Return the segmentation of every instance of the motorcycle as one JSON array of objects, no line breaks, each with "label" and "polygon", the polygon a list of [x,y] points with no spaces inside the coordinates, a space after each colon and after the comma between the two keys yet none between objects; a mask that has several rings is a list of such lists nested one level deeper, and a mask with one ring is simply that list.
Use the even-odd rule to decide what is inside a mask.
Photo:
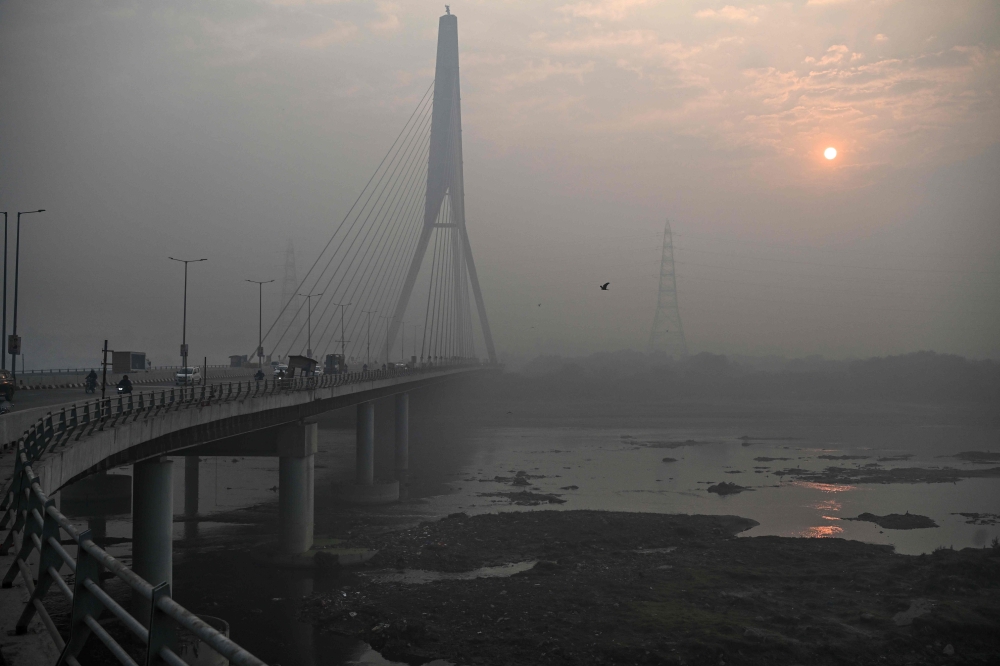
[{"label": "motorcycle", "polygon": [[97,382],[93,380],[88,380],[85,384],[85,393],[92,394],[96,392]]},{"label": "motorcycle", "polygon": [[131,385],[125,386],[119,385],[117,388],[117,392],[119,395],[132,394],[132,389]]}]

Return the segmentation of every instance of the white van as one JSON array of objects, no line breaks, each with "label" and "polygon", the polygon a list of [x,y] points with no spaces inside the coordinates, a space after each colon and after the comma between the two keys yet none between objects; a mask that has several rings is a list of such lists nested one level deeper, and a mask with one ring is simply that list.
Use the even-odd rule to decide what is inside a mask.
[{"label": "white van", "polygon": [[200,367],[194,366],[196,367],[187,367],[179,369],[175,376],[175,381],[176,385],[191,385],[197,383],[201,379],[200,371]]}]

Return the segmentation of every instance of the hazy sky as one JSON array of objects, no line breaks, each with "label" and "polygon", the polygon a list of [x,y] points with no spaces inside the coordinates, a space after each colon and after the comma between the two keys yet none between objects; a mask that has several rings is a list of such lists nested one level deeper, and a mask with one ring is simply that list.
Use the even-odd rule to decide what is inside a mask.
[{"label": "hazy sky", "polygon": [[[930,350],[1000,358],[1000,4],[993,0],[798,0],[791,2],[596,1],[457,2],[462,75],[467,223],[498,348],[510,358],[646,347],[656,299],[662,225],[668,216],[674,227],[681,313],[692,351],[848,357]],[[315,258],[433,78],[439,2],[126,2],[3,0],[0,11],[0,210],[48,209],[23,221],[19,321],[28,367],[93,363],[105,336],[113,347],[147,351],[155,363],[176,363],[181,317],[181,268],[166,255],[210,258],[191,270],[188,335],[193,357],[248,353],[256,344],[257,292],[244,278],[281,280],[286,243],[294,241],[300,272]],[[275,284],[265,297],[265,320],[277,314],[280,289]],[[821,155],[828,145],[841,152],[832,162]]]}]

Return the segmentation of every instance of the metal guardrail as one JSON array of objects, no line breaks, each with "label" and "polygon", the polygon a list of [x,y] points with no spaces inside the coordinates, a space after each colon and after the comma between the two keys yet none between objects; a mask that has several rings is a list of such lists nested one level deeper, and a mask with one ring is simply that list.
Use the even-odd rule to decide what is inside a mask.
[{"label": "metal guardrail", "polygon": [[[75,404],[43,417],[18,440],[12,482],[0,505],[0,529],[5,529],[14,517],[0,550],[5,556],[13,545],[17,556],[2,580],[2,586],[9,589],[19,573],[30,596],[15,627],[15,634],[25,634],[32,619],[37,615],[61,653],[58,665],[80,666],[77,657],[91,635],[95,635],[123,665],[139,666],[98,621],[107,611],[146,646],[146,664],[165,663],[174,666],[187,665],[176,652],[178,629],[186,630],[236,666],[267,666],[261,661],[171,599],[169,584],[151,585],[93,542],[89,531],[78,532],[44,492],[31,465],[45,453],[94,433],[134,420],[194,406],[351,384],[408,375],[417,375],[446,368],[479,365],[478,361],[460,361],[414,369],[404,369],[285,379],[223,383],[206,386],[174,388],[86,401],[80,408]],[[151,615],[144,622],[117,603],[104,589],[103,578],[106,571],[125,583],[134,592],[151,602]],[[63,638],[42,601],[54,586],[72,605],[69,637]],[[75,575],[72,591],[60,572],[65,565]],[[67,535],[77,550],[75,559],[64,547],[63,532]],[[37,570],[33,573],[27,560],[38,551]]]},{"label": "metal guardrail", "polygon": [[[44,369],[22,370],[15,373],[19,376],[26,375],[61,374],[85,374],[91,371],[100,372],[102,368],[98,367],[91,367],[80,368],[54,368]],[[153,366],[146,368],[135,369],[128,372],[132,373],[141,373],[154,370],[173,370],[181,368],[185,366],[163,365],[165,366]],[[232,368],[231,364],[221,364],[213,365],[211,364],[207,366],[198,365],[197,367],[202,368],[206,367],[210,369],[228,368]]]}]

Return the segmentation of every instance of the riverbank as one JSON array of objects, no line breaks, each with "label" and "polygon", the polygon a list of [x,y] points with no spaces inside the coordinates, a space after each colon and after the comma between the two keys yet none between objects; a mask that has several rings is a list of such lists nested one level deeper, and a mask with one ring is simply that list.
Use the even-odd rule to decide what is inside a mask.
[{"label": "riverbank", "polygon": [[[887,547],[837,539],[735,538],[756,523],[734,516],[695,516],[586,511],[530,511],[468,516],[460,514],[383,536],[359,536],[356,544],[381,549],[364,574],[306,600],[302,612],[320,630],[363,639],[390,659],[416,664],[439,658],[462,664],[803,664],[887,664],[992,663],[1000,648],[1000,549],[941,550],[926,556],[900,556]],[[406,575],[379,579],[379,574],[407,571],[464,572],[518,562],[536,562],[530,569],[507,577],[439,580],[425,584],[399,582],[428,576]]]}]

